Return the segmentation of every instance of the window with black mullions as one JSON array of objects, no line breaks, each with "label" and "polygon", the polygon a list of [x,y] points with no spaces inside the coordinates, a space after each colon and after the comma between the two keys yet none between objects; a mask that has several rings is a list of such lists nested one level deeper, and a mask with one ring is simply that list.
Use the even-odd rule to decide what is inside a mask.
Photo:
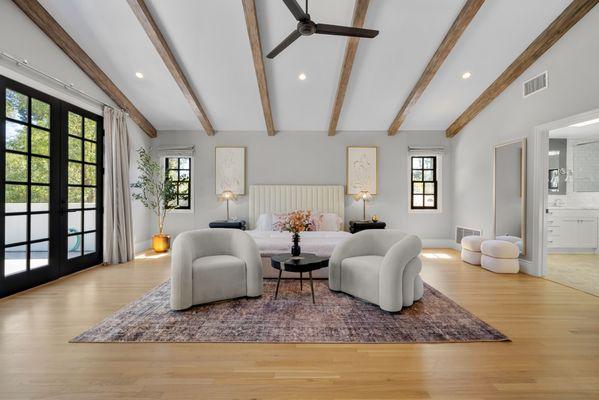
[{"label": "window with black mullions", "polygon": [[167,178],[174,184],[176,193],[175,199],[176,203],[176,209],[189,210],[191,209],[191,157],[165,157],[165,169]]},{"label": "window with black mullions", "polygon": [[432,210],[437,209],[437,158],[434,156],[411,156],[411,209],[418,210]]}]

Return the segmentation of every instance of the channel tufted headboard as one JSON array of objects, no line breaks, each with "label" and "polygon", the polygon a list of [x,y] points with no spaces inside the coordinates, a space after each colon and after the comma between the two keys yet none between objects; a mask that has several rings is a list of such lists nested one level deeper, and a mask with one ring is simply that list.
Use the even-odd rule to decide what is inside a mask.
[{"label": "channel tufted headboard", "polygon": [[344,212],[345,200],[344,187],[341,185],[250,185],[249,194],[249,219],[250,229],[254,229],[256,221],[260,215],[264,213],[287,212],[298,210],[311,210],[314,212],[320,212],[337,213],[344,221]]}]

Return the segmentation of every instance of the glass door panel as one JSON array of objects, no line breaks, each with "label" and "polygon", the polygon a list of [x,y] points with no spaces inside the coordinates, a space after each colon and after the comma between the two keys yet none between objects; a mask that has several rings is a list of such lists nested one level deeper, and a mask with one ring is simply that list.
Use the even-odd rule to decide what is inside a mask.
[{"label": "glass door panel", "polygon": [[0,296],[46,281],[58,275],[58,267],[51,264],[52,243],[55,239],[52,234],[52,228],[60,222],[51,211],[53,187],[57,194],[58,180],[51,177],[54,170],[52,148],[57,147],[58,141],[53,138],[53,132],[58,126],[55,120],[59,114],[59,103],[50,97],[19,84],[0,77],[1,98],[0,133],[1,140],[0,151],[0,167],[4,179],[0,189],[0,197],[4,204],[1,222],[3,226],[0,244],[3,248],[0,275]]},{"label": "glass door panel", "polygon": [[97,116],[72,106],[62,112],[67,122],[65,128],[65,154],[64,166],[67,171],[65,193],[67,209],[63,234],[66,239],[66,245],[63,249],[68,268],[78,269],[101,261],[101,245],[101,237],[102,219],[101,206],[98,201],[101,190],[101,180],[98,176],[98,171],[101,171],[101,146],[98,142],[98,129],[101,125],[101,121]]}]

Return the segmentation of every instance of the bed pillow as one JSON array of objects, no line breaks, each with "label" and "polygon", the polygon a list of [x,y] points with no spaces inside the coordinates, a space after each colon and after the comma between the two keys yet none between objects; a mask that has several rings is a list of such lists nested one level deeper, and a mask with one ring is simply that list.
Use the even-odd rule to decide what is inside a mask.
[{"label": "bed pillow", "polygon": [[315,221],[316,229],[319,231],[340,231],[342,226],[343,221],[342,221],[340,216],[334,213],[319,213]]},{"label": "bed pillow", "polygon": [[272,231],[273,229],[273,218],[272,214],[261,214],[258,218],[257,222],[256,223],[256,230],[261,231]]}]

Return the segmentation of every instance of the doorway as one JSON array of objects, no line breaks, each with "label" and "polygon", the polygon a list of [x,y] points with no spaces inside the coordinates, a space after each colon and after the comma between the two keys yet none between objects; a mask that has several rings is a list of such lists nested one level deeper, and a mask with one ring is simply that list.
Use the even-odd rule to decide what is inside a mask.
[{"label": "doorway", "polygon": [[2,247],[0,254],[0,297],[24,290],[101,262],[102,234],[102,118],[12,80],[0,76],[0,200],[3,205],[0,220],[0,243]]},{"label": "doorway", "polygon": [[544,143],[544,170],[545,180],[543,190],[545,208],[543,223],[543,276],[547,279],[594,295],[599,296],[599,110],[576,116],[548,125],[542,133],[541,139]]}]

